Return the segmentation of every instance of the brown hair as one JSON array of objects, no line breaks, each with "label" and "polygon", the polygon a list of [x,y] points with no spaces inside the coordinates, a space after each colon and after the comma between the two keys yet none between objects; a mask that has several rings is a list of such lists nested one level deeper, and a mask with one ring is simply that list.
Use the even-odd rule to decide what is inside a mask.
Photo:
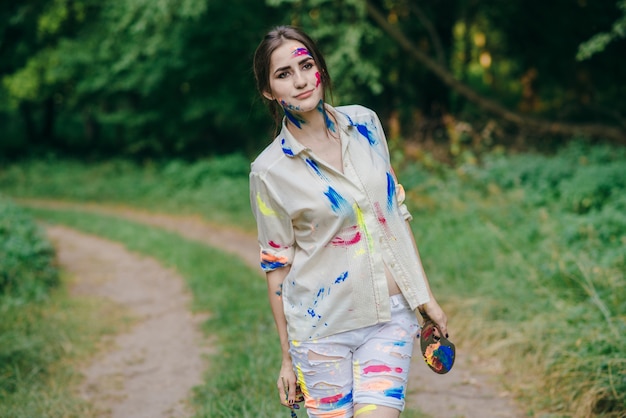
[{"label": "brown hair", "polygon": [[[258,46],[254,54],[253,67],[257,88],[262,97],[264,92],[271,92],[270,83],[270,74],[271,54],[286,40],[294,40],[302,43],[311,55],[320,71],[321,81],[324,88],[324,93],[323,98],[326,102],[326,90],[332,95],[331,84],[331,79],[324,58],[316,44],[307,34],[298,28],[291,26],[277,26],[266,34],[264,38]],[[274,100],[268,100],[268,104],[270,112],[275,122],[275,135],[279,131],[283,114],[281,106]]]}]

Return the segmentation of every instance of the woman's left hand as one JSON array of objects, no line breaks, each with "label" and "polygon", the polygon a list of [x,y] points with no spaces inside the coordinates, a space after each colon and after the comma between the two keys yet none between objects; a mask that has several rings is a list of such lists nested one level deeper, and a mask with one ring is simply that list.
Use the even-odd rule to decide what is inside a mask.
[{"label": "woman's left hand", "polygon": [[448,338],[447,321],[447,317],[445,313],[436,300],[432,299],[425,304],[420,306],[419,310],[426,313],[434,322],[445,337]]}]

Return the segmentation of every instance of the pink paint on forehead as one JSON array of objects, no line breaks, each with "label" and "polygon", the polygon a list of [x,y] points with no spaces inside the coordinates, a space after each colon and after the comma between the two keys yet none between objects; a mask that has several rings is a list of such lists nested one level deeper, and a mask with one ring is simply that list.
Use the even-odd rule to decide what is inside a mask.
[{"label": "pink paint on forehead", "polygon": [[294,57],[303,56],[311,56],[310,52],[305,48],[295,48],[292,52],[292,54]]}]

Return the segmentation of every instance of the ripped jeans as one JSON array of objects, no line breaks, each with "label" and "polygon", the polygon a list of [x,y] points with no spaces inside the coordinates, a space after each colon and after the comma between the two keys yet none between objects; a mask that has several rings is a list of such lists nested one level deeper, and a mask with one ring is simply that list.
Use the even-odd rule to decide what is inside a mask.
[{"label": "ripped jeans", "polygon": [[290,352],[298,382],[305,397],[305,405],[309,417],[340,418],[353,416],[355,404],[364,404],[377,405],[403,410],[409,369],[414,342],[419,330],[419,325],[415,315],[402,295],[390,296],[391,312],[391,321],[355,330],[344,332],[312,341],[290,341]]}]

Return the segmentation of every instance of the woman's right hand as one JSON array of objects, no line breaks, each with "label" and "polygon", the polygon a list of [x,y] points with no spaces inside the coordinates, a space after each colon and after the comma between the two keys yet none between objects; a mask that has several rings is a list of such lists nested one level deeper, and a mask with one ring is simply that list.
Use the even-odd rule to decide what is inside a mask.
[{"label": "woman's right hand", "polygon": [[281,404],[286,407],[298,409],[300,407],[296,403],[302,401],[302,395],[298,387],[296,378],[291,361],[283,361],[281,367],[277,383]]}]

